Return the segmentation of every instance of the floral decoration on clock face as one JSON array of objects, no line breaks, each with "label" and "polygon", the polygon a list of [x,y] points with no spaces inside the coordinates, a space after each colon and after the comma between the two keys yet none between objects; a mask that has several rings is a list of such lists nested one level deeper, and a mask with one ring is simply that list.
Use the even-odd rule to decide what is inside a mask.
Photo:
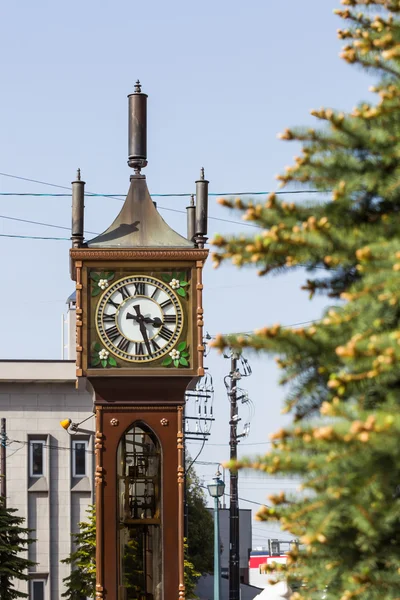
[{"label": "floral decoration on clock face", "polygon": [[[122,360],[134,363],[143,364],[161,359],[169,354],[179,341],[183,330],[184,320],[184,314],[180,299],[177,294],[179,289],[183,290],[189,284],[183,279],[174,278],[171,274],[162,273],[162,280],[155,277],[141,274],[126,276],[116,281],[108,280],[102,283],[104,287],[95,310],[95,320],[97,332],[101,342],[106,350]],[[178,295],[183,297],[182,293]]]}]

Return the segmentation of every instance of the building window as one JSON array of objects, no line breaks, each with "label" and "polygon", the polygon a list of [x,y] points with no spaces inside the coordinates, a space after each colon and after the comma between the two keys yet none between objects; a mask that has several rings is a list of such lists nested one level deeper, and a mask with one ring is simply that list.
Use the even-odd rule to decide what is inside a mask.
[{"label": "building window", "polygon": [[29,445],[30,477],[40,477],[45,475],[45,441],[41,440],[30,440]]},{"label": "building window", "polygon": [[45,600],[45,582],[42,580],[31,580],[31,600]]},{"label": "building window", "polygon": [[87,440],[72,440],[72,471],[73,477],[83,477],[87,475],[87,456],[88,444]]}]

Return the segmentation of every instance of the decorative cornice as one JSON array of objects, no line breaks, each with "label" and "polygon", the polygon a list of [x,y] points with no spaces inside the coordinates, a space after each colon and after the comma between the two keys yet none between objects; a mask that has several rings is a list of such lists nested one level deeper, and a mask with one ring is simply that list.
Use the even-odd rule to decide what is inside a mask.
[{"label": "decorative cornice", "polygon": [[142,248],[122,249],[114,248],[116,249],[71,248],[70,253],[71,259],[76,260],[142,260],[182,260],[205,261],[208,255],[208,250],[192,248],[194,249],[156,249]]},{"label": "decorative cornice", "polygon": [[107,405],[102,405],[98,406],[104,413],[109,412],[109,413],[120,412],[127,412],[131,413],[140,412],[161,412],[165,411],[170,412],[176,412],[178,407],[175,405],[152,406],[146,405],[137,405],[133,404],[129,405],[121,405],[117,406],[113,404]]}]

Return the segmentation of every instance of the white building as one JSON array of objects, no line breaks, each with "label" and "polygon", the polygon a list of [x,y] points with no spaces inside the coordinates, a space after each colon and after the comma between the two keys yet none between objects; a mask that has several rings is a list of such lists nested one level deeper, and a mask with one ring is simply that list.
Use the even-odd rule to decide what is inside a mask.
[{"label": "white building", "polygon": [[[87,519],[85,511],[94,500],[93,474],[94,470],[93,438],[94,418],[90,418],[82,426],[87,431],[70,436],[60,425],[60,420],[68,418],[78,423],[92,415],[92,401],[88,392],[75,389],[75,365],[72,346],[69,355],[70,360],[6,360],[0,361],[0,416],[6,418],[7,437],[6,462],[7,506],[18,509],[18,515],[25,518],[25,526],[36,530],[32,535],[37,540],[29,546],[28,558],[37,563],[30,573],[30,583],[20,582],[15,587],[29,594],[29,600],[60,600],[64,589],[62,580],[70,573],[70,567],[59,562],[69,555],[72,549],[71,533],[78,532],[79,522]],[[74,323],[74,307],[72,299],[69,303],[68,329],[71,334],[68,339],[75,340]]]}]

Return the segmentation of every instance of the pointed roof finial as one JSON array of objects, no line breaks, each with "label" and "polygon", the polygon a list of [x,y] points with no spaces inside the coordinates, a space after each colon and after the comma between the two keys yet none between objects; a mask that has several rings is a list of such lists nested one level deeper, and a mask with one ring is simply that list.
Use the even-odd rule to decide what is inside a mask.
[{"label": "pointed roof finial", "polygon": [[204,171],[204,167],[201,168],[200,179],[203,180],[205,179]]},{"label": "pointed roof finial", "polygon": [[191,194],[190,202],[190,206],[195,206],[194,195],[195,194]]},{"label": "pointed roof finial", "polygon": [[136,82],[134,92],[135,93],[141,93],[141,85],[139,79]]},{"label": "pointed roof finial", "polygon": [[79,167],[77,170],[76,180],[78,181],[81,181],[81,171]]}]

